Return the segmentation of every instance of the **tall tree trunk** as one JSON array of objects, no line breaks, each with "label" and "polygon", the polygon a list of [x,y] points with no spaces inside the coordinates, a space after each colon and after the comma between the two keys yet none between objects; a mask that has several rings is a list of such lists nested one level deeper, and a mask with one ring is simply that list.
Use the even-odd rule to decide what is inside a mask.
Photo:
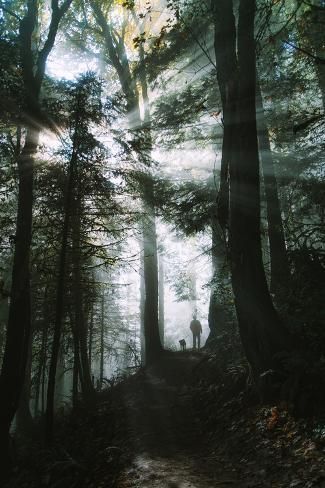
[{"label": "tall tree trunk", "polygon": [[43,357],[42,370],[41,391],[41,411],[42,415],[44,415],[46,410],[46,399],[47,393],[46,389],[47,369],[47,355],[48,343],[49,327],[47,326],[45,330],[44,344]]},{"label": "tall tree trunk", "polygon": [[91,372],[92,370],[92,357],[93,343],[94,323],[94,302],[91,302],[90,316],[89,334],[88,345],[88,354],[89,366]]},{"label": "tall tree trunk", "polygon": [[75,312],[75,333],[77,337],[79,345],[80,361],[81,368],[80,375],[83,396],[85,401],[89,403],[93,401],[95,393],[92,381],[89,364],[89,360],[87,348],[87,324],[85,319],[83,295],[81,252],[80,234],[81,230],[81,206],[80,195],[77,193],[74,211],[72,238],[72,253],[73,275],[73,293]]},{"label": "tall tree trunk", "polygon": [[8,297],[6,296],[2,297],[1,295],[0,300],[0,363],[1,365],[2,361],[4,349],[6,330],[7,323],[8,319],[9,301]]},{"label": "tall tree trunk", "polygon": [[0,380],[0,450],[3,454],[2,459],[4,468],[3,475],[4,480],[11,468],[11,463],[9,451],[9,432],[11,423],[18,407],[20,395],[23,387],[28,353],[28,347],[31,330],[30,276],[30,251],[32,224],[33,180],[33,172],[34,156],[37,150],[39,135],[39,130],[29,128],[27,132],[24,147],[18,159],[18,173],[19,177],[18,204],[14,259],[13,265],[11,295],[5,348]]},{"label": "tall tree trunk", "polygon": [[2,364],[4,350],[6,331],[8,321],[9,305],[9,296],[10,294],[7,289],[6,282],[3,278],[0,283],[0,364]]},{"label": "tall tree trunk", "polygon": [[141,161],[147,168],[148,174],[144,178],[142,192],[145,211],[145,216],[143,224],[144,271],[145,298],[144,307],[144,319],[145,349],[146,363],[149,364],[156,360],[163,351],[160,335],[159,327],[158,306],[158,257],[157,246],[156,223],[153,180],[150,169],[152,161],[151,153],[152,149],[151,126],[147,80],[145,68],[144,51],[143,46],[140,42],[139,49],[141,67],[139,75],[144,108],[144,121],[142,125],[142,143],[139,154]]},{"label": "tall tree trunk", "polygon": [[47,345],[48,325],[47,320],[48,322],[48,291],[46,287],[44,298],[45,305],[44,310],[44,318],[42,330],[41,351],[38,360],[38,364],[36,376],[36,389],[35,393],[34,414],[35,418],[39,413],[39,403],[41,391],[43,372],[46,368],[46,355]]},{"label": "tall tree trunk", "polygon": [[158,301],[159,301],[158,306],[159,330],[159,332],[161,345],[164,346],[164,336],[165,320],[164,293],[164,259],[162,254],[159,254],[159,271],[158,269],[159,274],[159,278]]},{"label": "tall tree trunk", "polygon": [[64,397],[65,372],[65,364],[64,351],[62,347],[60,349],[57,366],[55,383],[56,383],[54,402],[54,405],[57,410],[60,405],[62,405],[62,401]]},{"label": "tall tree trunk", "polygon": [[73,340],[73,367],[72,390],[72,401],[73,409],[77,408],[79,396],[79,375],[80,367],[79,348],[79,344],[77,339],[77,335],[75,332],[75,319],[74,314],[72,310],[72,305],[70,302],[69,307],[69,316],[70,324]]},{"label": "tall tree trunk", "polygon": [[144,303],[144,319],[145,349],[146,363],[149,364],[157,360],[162,351],[162,347],[159,332],[158,307],[158,276],[157,243],[155,219],[155,209],[152,202],[153,196],[153,182],[150,175],[146,180],[143,191],[145,206],[145,216],[143,219],[143,241],[144,263],[145,302]]},{"label": "tall tree trunk", "polygon": [[78,344],[76,339],[74,339],[74,349],[73,364],[73,368],[72,389],[72,403],[73,409],[76,409],[78,404],[79,382],[79,349]]},{"label": "tall tree trunk", "polygon": [[258,131],[258,139],[260,156],[262,167],[267,210],[268,231],[271,265],[271,276],[270,291],[276,294],[288,285],[290,274],[285,242],[278,191],[273,161],[268,132],[265,120],[262,98],[259,82],[257,80],[256,91],[257,125]]},{"label": "tall tree trunk", "polygon": [[223,135],[220,180],[219,190],[217,200],[217,218],[220,225],[224,232],[229,224],[229,171],[233,134],[236,112],[235,107],[237,92],[237,69],[236,46],[236,30],[234,17],[231,0],[216,2],[212,0],[212,4],[215,21],[215,32],[214,41],[217,69],[217,77],[223,111],[223,126],[224,130]]},{"label": "tall tree trunk", "polygon": [[40,395],[41,397],[41,413],[44,413],[44,383],[45,377],[47,358],[47,350],[48,334],[50,317],[49,312],[49,301],[48,297],[49,285],[46,285],[44,293],[43,303],[44,305],[43,315],[42,332],[41,349],[40,354],[38,360],[38,364],[36,376],[36,387],[34,409],[34,418],[39,414],[39,409]]},{"label": "tall tree trunk", "polygon": [[71,208],[74,184],[75,182],[75,170],[77,154],[74,150],[69,164],[67,185],[65,193],[64,213],[64,217],[61,241],[56,292],[56,306],[55,313],[54,332],[51,355],[50,361],[47,394],[46,421],[45,435],[48,442],[51,442],[53,434],[54,412],[55,383],[57,366],[61,341],[62,325],[64,314],[65,275],[66,269],[66,263],[71,214]]},{"label": "tall tree trunk", "polygon": [[33,433],[34,427],[33,419],[31,414],[30,405],[31,384],[32,362],[32,347],[33,335],[31,333],[28,348],[28,354],[25,372],[25,378],[16,415],[16,423],[18,432],[23,436],[31,437]]},{"label": "tall tree trunk", "polygon": [[275,355],[287,347],[287,335],[273,306],[268,289],[262,261],[260,230],[260,206],[259,163],[257,137],[255,97],[256,75],[255,45],[254,34],[255,0],[241,0],[239,10],[238,37],[238,48],[239,86],[237,112],[238,116],[237,137],[233,142],[230,172],[230,244],[233,288],[241,338],[256,381],[260,381],[260,375],[265,371],[275,369],[277,365]]},{"label": "tall tree trunk", "polygon": [[[33,187],[33,172],[34,156],[37,150],[42,119],[40,115],[39,100],[41,87],[44,77],[47,59],[53,47],[60,21],[68,9],[72,0],[65,0],[59,7],[58,0],[53,0],[48,34],[44,41],[42,49],[38,52],[34,47],[38,41],[36,31],[38,20],[38,3],[33,1],[28,2],[24,17],[19,21],[19,44],[23,83],[24,81],[26,118],[28,125],[24,146],[18,158],[18,171],[19,179],[17,221],[10,306],[5,350],[0,380],[0,396],[2,400],[0,404],[0,450],[3,454],[2,460],[5,467],[0,474],[0,480],[5,479],[10,471],[9,438],[10,425],[17,409],[24,381],[31,327],[30,280],[30,249],[32,229]],[[35,44],[35,33],[37,42]]]},{"label": "tall tree trunk", "polygon": [[[216,31],[215,44],[220,90],[227,88],[223,97],[224,125],[224,135],[228,145],[224,148],[230,155],[230,228],[229,233],[232,282],[240,333],[246,355],[251,365],[255,381],[259,382],[261,373],[277,368],[275,354],[287,348],[287,335],[272,304],[266,281],[262,260],[260,233],[260,206],[259,163],[257,139],[255,96],[256,76],[255,43],[254,36],[255,0],[240,0],[237,40],[238,54],[238,66],[236,60],[236,25],[231,2],[227,0],[220,0],[215,8],[215,23]],[[231,50],[226,57],[222,51],[225,41]]]},{"label": "tall tree trunk", "polygon": [[144,322],[144,314],[145,294],[144,271],[144,253],[142,245],[143,241],[141,242],[140,261],[140,338],[141,360],[141,364],[144,365],[146,364],[145,351],[145,345]]},{"label": "tall tree trunk", "polygon": [[104,372],[104,365],[105,345],[104,341],[105,335],[105,295],[103,290],[101,301],[101,318],[100,339],[100,369],[99,382],[100,388],[101,390],[103,386]]},{"label": "tall tree trunk", "polygon": [[325,111],[325,58],[324,35],[325,14],[325,10],[324,5],[320,6],[314,5],[310,1],[310,7],[311,9],[309,15],[310,24],[306,30],[306,34],[313,49],[315,58],[316,69],[322,101],[323,110]]},{"label": "tall tree trunk", "polygon": [[212,282],[210,292],[208,323],[210,331],[206,344],[207,346],[211,347],[215,344],[216,338],[226,331],[226,314],[224,308],[218,299],[218,282],[220,282],[227,273],[226,268],[227,267],[226,260],[225,242],[222,240],[221,233],[222,231],[218,221],[215,215],[212,215],[211,221],[212,237],[212,245],[211,249],[212,261]]}]

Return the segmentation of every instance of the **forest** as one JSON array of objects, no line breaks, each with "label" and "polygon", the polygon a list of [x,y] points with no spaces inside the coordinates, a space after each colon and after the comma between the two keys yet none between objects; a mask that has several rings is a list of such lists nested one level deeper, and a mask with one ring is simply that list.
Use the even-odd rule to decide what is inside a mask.
[{"label": "forest", "polygon": [[325,249],[324,242],[325,220],[324,112],[325,94],[325,0],[0,0],[0,487],[13,488],[169,488],[257,487],[325,488]]}]

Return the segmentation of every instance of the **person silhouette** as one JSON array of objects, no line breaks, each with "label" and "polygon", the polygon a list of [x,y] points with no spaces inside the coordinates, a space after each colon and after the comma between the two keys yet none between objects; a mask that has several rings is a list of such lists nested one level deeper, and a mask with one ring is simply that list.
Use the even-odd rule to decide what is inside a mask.
[{"label": "person silhouette", "polygon": [[190,324],[190,328],[192,332],[193,336],[193,349],[197,349],[200,350],[200,338],[202,331],[202,326],[199,320],[197,320],[197,318],[196,314],[193,314],[193,318]]}]

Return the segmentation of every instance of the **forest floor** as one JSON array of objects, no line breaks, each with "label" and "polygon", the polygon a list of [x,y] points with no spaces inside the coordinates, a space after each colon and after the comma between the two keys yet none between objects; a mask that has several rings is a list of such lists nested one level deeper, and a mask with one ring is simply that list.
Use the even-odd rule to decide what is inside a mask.
[{"label": "forest floor", "polygon": [[26,444],[18,452],[19,467],[9,487],[18,488],[193,488],[235,487],[244,488],[325,488],[325,424],[322,419],[296,420],[284,405],[263,405],[249,399],[245,391],[245,375],[240,367],[228,369],[226,373],[220,373],[216,356],[189,351],[184,353],[168,353],[156,364],[125,379],[102,393],[98,404],[91,410],[82,407],[71,415],[63,416],[56,429],[57,443],[49,450],[36,443]]},{"label": "forest floor", "polygon": [[161,361],[145,371],[141,383],[135,383],[134,388],[125,388],[125,403],[129,416],[129,447],[134,454],[132,465],[128,467],[121,473],[118,484],[119,488],[134,488],[138,487],[149,488],[159,487],[174,488],[208,488],[216,486],[224,487],[236,482],[232,470],[219,465],[207,457],[195,416],[192,406],[191,394],[187,387],[191,382],[193,373],[202,360],[202,355],[195,353],[168,355]]}]

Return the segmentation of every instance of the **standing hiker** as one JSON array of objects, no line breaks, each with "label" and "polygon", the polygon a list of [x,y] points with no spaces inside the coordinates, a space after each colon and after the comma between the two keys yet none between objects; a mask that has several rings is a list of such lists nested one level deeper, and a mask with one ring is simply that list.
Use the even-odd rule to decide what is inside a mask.
[{"label": "standing hiker", "polygon": [[197,349],[200,350],[200,336],[202,332],[202,328],[201,324],[199,320],[198,321],[195,313],[193,316],[193,319],[190,324],[190,328],[192,332],[193,336],[193,349]]}]

